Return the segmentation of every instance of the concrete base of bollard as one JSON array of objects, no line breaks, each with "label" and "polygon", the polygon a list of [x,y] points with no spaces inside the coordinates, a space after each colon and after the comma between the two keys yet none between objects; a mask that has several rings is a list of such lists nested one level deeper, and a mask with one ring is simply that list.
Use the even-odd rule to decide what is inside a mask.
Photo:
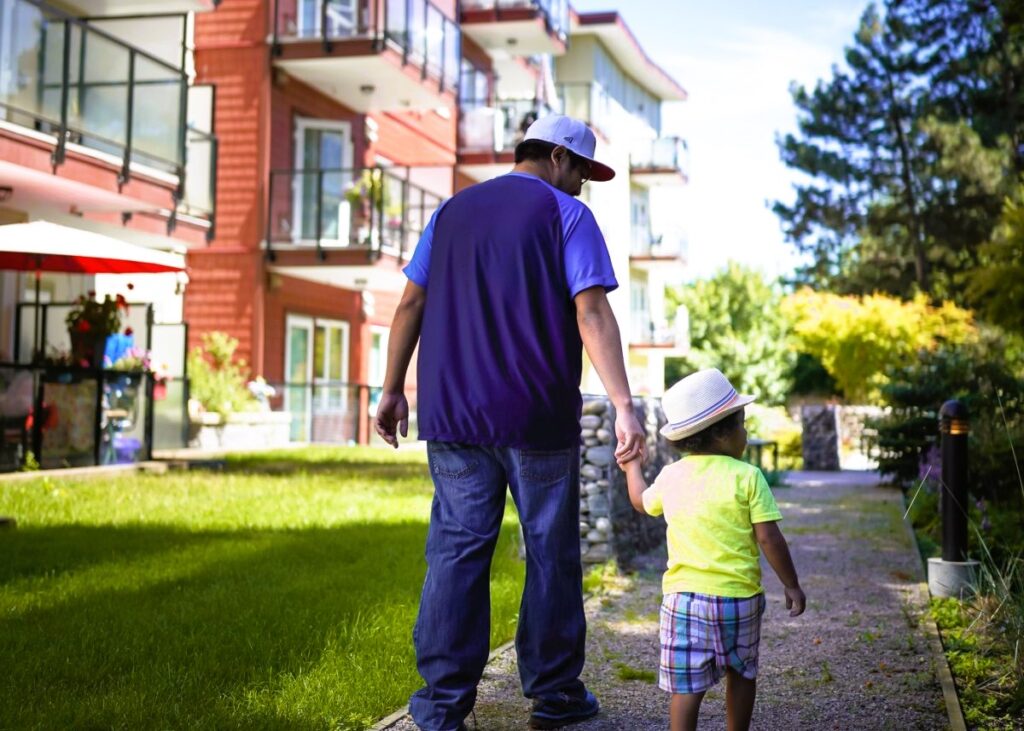
[{"label": "concrete base of bollard", "polygon": [[947,597],[963,598],[973,595],[976,591],[978,571],[981,564],[977,561],[971,560],[963,562],[946,561],[939,558],[929,558],[927,562],[928,585],[931,596],[949,598]]}]

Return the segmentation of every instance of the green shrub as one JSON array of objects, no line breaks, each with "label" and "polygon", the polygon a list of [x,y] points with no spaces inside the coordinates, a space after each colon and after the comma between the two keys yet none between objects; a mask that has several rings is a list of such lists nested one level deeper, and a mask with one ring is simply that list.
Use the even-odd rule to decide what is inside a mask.
[{"label": "green shrub", "polygon": [[190,396],[201,404],[205,411],[224,415],[237,412],[258,410],[260,404],[247,389],[248,364],[243,360],[234,358],[239,341],[222,332],[211,332],[203,335],[201,346],[193,349],[188,355],[188,367],[190,382]]},{"label": "green shrub", "polygon": [[[1020,377],[1021,366],[1013,345],[989,330],[976,343],[921,352],[913,363],[891,368],[881,392],[890,410],[886,416],[868,423],[877,430],[876,445],[878,449],[880,470],[906,488],[924,476],[922,466],[927,456],[939,443],[939,410],[945,401],[956,398],[964,403],[971,415],[970,457],[972,487],[979,497],[998,497],[1017,493],[1018,480],[1011,453],[1011,444],[1020,444],[1024,431],[1024,385]],[[937,460],[932,471],[937,472]]]}]

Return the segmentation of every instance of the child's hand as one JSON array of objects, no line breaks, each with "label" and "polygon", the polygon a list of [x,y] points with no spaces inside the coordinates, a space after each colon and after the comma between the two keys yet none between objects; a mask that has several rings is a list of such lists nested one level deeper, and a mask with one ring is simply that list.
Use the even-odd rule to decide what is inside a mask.
[{"label": "child's hand", "polygon": [[623,472],[627,472],[632,468],[642,468],[644,460],[642,455],[638,455],[630,459],[626,460],[618,459],[616,460],[619,467]]},{"label": "child's hand", "polygon": [[794,617],[801,615],[805,611],[806,601],[805,595],[801,588],[799,586],[792,588],[784,587],[785,600],[786,608],[790,610],[789,616]]}]

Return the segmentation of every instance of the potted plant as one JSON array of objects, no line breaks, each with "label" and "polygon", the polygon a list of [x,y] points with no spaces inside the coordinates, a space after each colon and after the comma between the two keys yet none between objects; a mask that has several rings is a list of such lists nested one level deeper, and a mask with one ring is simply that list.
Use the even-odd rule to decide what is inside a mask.
[{"label": "potted plant", "polygon": [[95,368],[101,365],[107,338],[120,330],[122,311],[127,311],[128,305],[124,297],[119,294],[114,298],[107,294],[102,301],[95,300],[95,292],[91,291],[86,295],[78,297],[66,318],[71,344],[71,352],[74,363],[81,366]]}]

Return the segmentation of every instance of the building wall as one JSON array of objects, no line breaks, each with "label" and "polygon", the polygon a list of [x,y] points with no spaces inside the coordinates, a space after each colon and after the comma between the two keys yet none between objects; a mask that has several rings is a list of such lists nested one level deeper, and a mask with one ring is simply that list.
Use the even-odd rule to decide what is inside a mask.
[{"label": "building wall", "polygon": [[264,193],[269,170],[270,128],[267,123],[270,101],[270,66],[266,4],[260,0],[226,0],[213,12],[196,15],[196,83],[216,85],[214,129],[219,139],[216,236],[209,246],[188,253],[190,281],[185,298],[185,317],[190,326],[190,348],[199,344],[202,333],[221,330],[239,340],[238,356],[253,364],[263,362],[264,340],[261,328],[264,286],[261,244],[264,234]]},{"label": "building wall", "polygon": [[365,378],[365,354],[360,334],[364,319],[362,312],[362,296],[356,291],[342,289],[291,277],[272,274],[269,278],[269,286],[266,297],[264,328],[268,358],[263,365],[263,373],[268,380],[274,382],[284,380],[284,361],[287,315],[294,315],[339,320],[349,323],[350,333],[348,373],[350,382],[363,383]]}]

